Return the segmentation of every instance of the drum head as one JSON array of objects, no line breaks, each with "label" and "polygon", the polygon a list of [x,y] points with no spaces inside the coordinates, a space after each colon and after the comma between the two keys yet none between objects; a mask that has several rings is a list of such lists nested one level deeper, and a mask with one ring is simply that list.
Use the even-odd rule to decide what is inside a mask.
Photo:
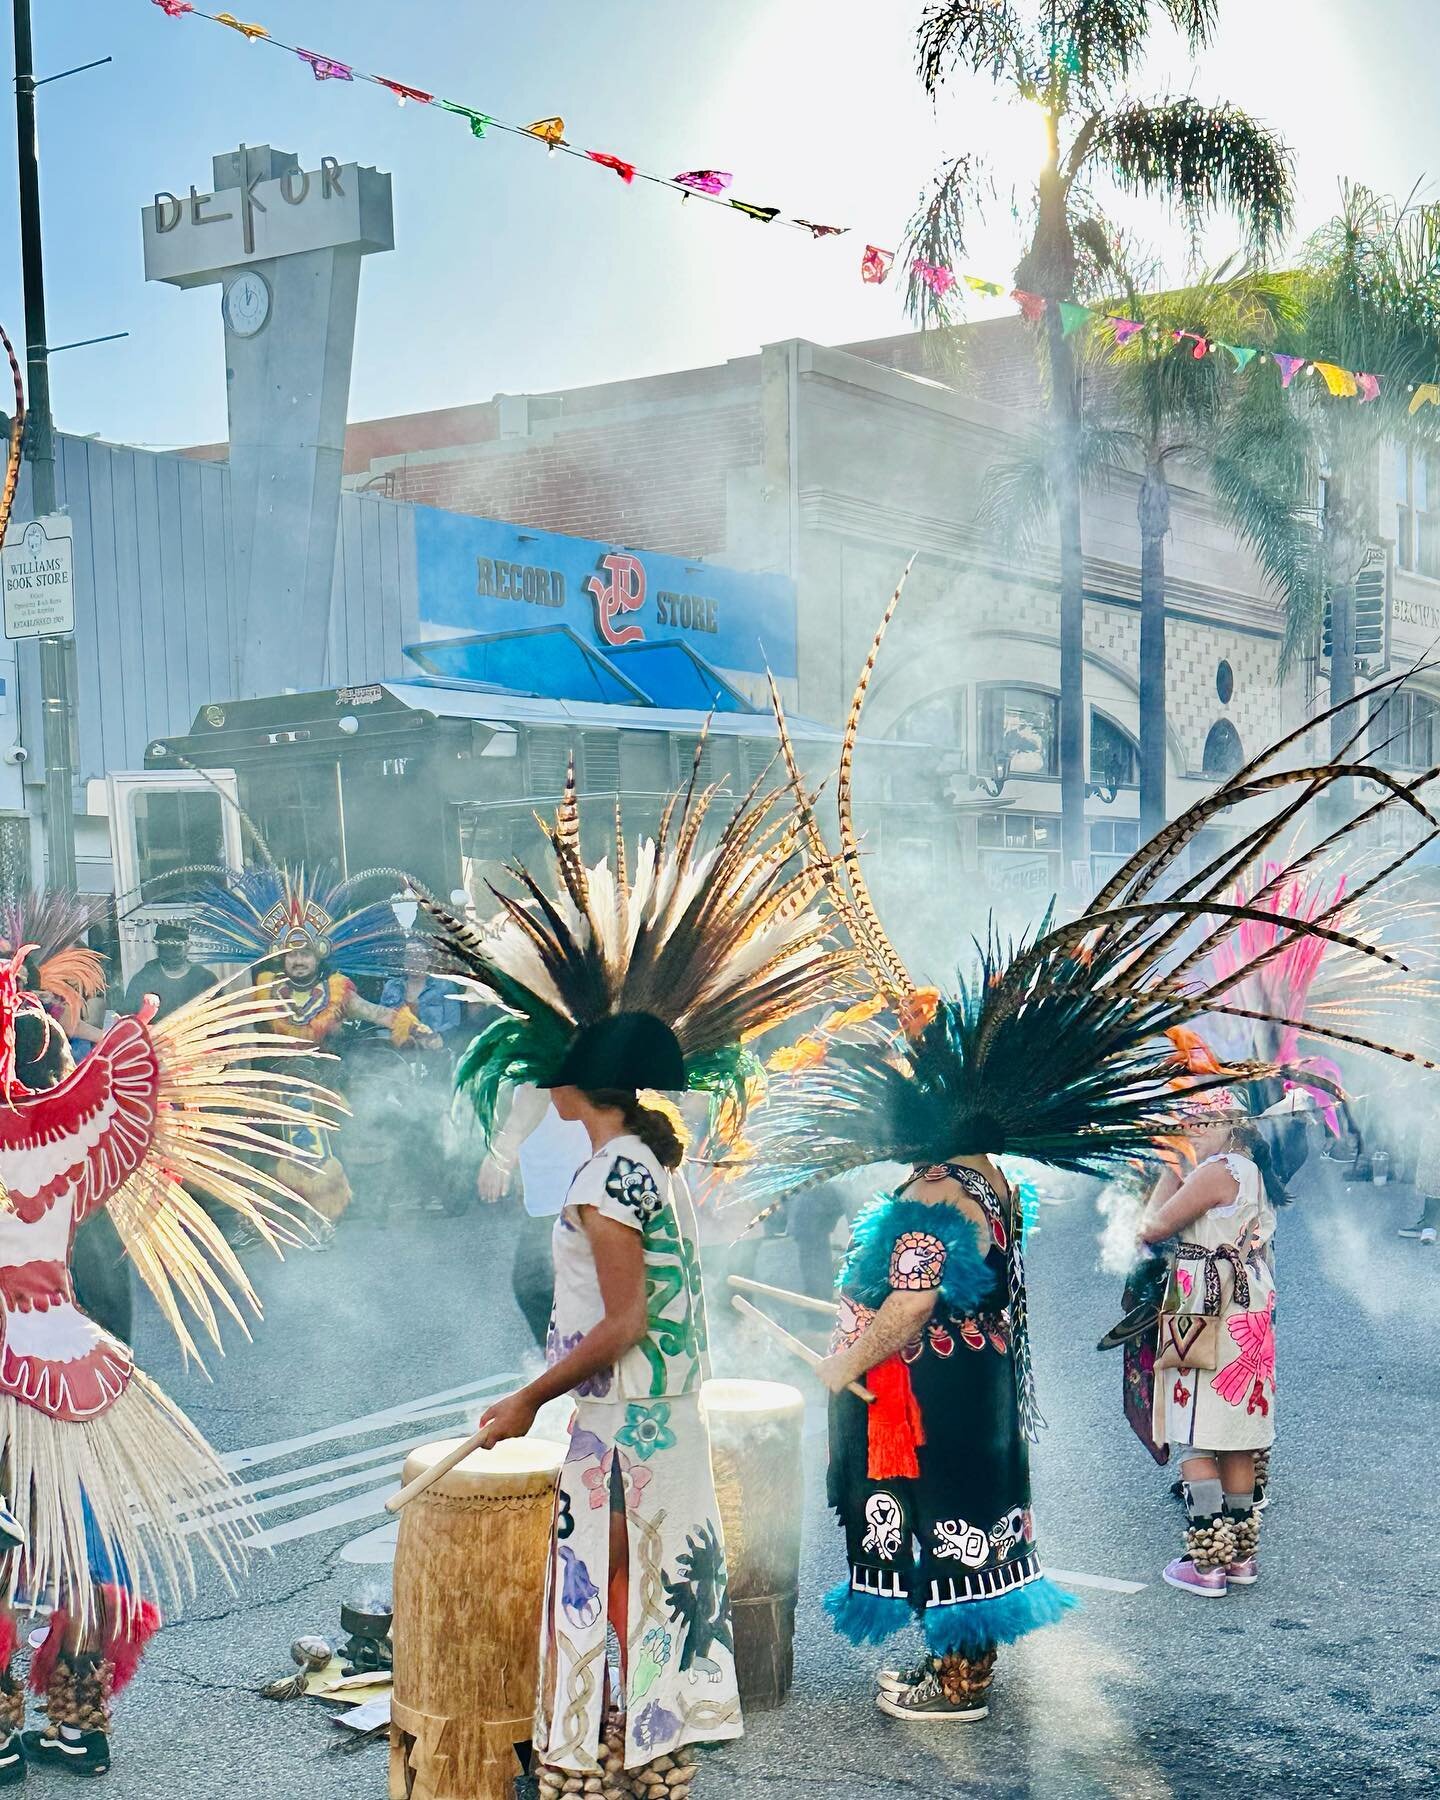
[{"label": "drum head", "polygon": [[702,1408],[708,1420],[733,1417],[738,1425],[803,1415],[805,1399],[799,1390],[790,1385],[771,1381],[715,1378],[703,1383],[701,1391]]},{"label": "drum head", "polygon": [[[552,1440],[527,1437],[507,1440],[489,1450],[476,1450],[429,1488],[427,1493],[457,1497],[485,1496],[514,1497],[552,1492],[566,1457],[566,1446]],[[404,1465],[402,1480],[405,1484],[424,1473],[457,1447],[464,1440],[458,1438],[422,1445],[410,1453]]]}]

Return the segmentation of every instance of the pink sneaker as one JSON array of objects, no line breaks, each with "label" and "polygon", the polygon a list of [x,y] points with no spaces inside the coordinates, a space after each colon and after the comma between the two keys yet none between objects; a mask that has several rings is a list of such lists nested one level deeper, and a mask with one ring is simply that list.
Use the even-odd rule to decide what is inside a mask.
[{"label": "pink sneaker", "polygon": [[1226,1568],[1225,1573],[1229,1584],[1242,1586],[1255,1585],[1259,1578],[1258,1558],[1251,1556],[1231,1563]]},{"label": "pink sneaker", "polygon": [[1164,1568],[1162,1578],[1167,1584],[1200,1597],[1224,1597],[1228,1590],[1227,1571],[1223,1567],[1200,1571],[1189,1558],[1174,1560]]}]

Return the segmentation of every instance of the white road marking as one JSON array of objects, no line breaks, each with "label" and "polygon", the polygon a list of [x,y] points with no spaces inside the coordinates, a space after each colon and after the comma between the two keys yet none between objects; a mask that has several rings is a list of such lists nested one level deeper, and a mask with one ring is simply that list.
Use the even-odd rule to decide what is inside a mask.
[{"label": "white road marking", "polygon": [[386,1499],[395,1491],[392,1482],[364,1495],[317,1511],[260,1532],[247,1541],[252,1548],[267,1549],[381,1513]]},{"label": "white road marking", "polygon": [[225,1468],[232,1471],[279,1458],[320,1444],[363,1434],[426,1415],[426,1408],[443,1408],[443,1403],[454,1402],[454,1410],[485,1393],[508,1387],[522,1379],[519,1374],[509,1373],[445,1390],[293,1438],[260,1445],[229,1453],[220,1459]]},{"label": "white road marking", "polygon": [[[445,1433],[443,1426],[420,1435],[393,1436],[362,1449],[308,1462],[235,1485],[236,1505],[212,1516],[208,1522],[238,1524],[259,1515],[278,1514],[361,1486],[368,1491],[331,1504],[313,1507],[256,1532],[247,1542],[258,1550],[305,1538],[378,1514],[398,1482],[407,1453]],[[292,1438],[240,1449],[220,1459],[230,1473],[247,1473],[320,1446],[429,1421],[443,1421],[474,1414],[486,1400],[510,1390],[523,1379],[517,1373],[507,1373],[426,1395]],[[190,1536],[199,1526],[192,1520],[180,1526]]]},{"label": "white road marking", "polygon": [[1130,1595],[1141,1592],[1149,1584],[1127,1581],[1102,1575],[1057,1569],[1047,1565],[1045,1572],[1059,1584],[1084,1587]]},{"label": "white road marking", "polygon": [[387,1565],[393,1563],[398,1538],[399,1520],[395,1519],[386,1525],[381,1526],[350,1541],[341,1550],[342,1559],[352,1564],[369,1565]]}]

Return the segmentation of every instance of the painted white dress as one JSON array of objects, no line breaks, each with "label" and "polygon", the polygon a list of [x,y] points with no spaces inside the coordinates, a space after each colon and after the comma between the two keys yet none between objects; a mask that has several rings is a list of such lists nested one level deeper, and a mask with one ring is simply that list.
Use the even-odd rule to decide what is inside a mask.
[{"label": "painted white dress", "polygon": [[687,1744],[734,1738],[742,1732],[722,1534],[699,1396],[708,1369],[706,1324],[693,1207],[683,1180],[667,1171],[640,1139],[626,1134],[611,1141],[576,1172],[554,1232],[555,1300],[548,1355],[552,1362],[568,1352],[604,1315],[595,1264],[578,1212],[585,1205],[642,1233],[648,1314],[647,1335],[614,1366],[591,1377],[576,1390],[570,1449],[558,1488],[542,1624],[535,1744],[543,1761],[561,1768],[594,1773],[603,1722],[612,1485],[623,1493],[629,1543],[628,1619],[622,1623],[628,1652],[626,1767],[636,1767]]},{"label": "painted white dress", "polygon": [[1198,1450],[1256,1450],[1270,1446],[1275,1437],[1275,1282],[1268,1251],[1275,1227],[1275,1214],[1265,1195],[1259,1169],[1249,1158],[1230,1152],[1206,1161],[1224,1163],[1235,1184],[1234,1200],[1210,1209],[1182,1232],[1175,1279],[1192,1311],[1221,1316],[1219,1366],[1214,1370],[1156,1370],[1154,1403],[1155,1437],[1177,1449],[1189,1445]]}]

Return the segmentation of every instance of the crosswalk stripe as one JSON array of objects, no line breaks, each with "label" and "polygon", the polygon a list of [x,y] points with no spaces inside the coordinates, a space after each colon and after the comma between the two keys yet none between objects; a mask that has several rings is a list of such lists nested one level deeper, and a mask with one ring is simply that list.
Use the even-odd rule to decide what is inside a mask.
[{"label": "crosswalk stripe", "polygon": [[427,1416],[427,1408],[443,1408],[445,1402],[454,1402],[456,1407],[487,1394],[508,1388],[523,1378],[517,1373],[507,1373],[444,1390],[286,1440],[280,1440],[231,1452],[221,1457],[222,1466],[233,1472],[323,1444],[408,1422],[413,1418]]},{"label": "crosswalk stripe", "polygon": [[356,1498],[304,1515],[299,1518],[262,1531],[248,1541],[251,1547],[257,1549],[272,1549],[281,1544],[303,1538],[380,1513],[386,1500],[394,1490],[392,1482]]}]

